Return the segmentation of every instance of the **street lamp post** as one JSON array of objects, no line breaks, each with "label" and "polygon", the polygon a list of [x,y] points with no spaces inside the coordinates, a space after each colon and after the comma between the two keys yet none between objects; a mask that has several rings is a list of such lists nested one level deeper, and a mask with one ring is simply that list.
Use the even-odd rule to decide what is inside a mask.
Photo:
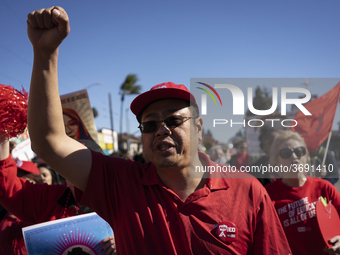
[{"label": "street lamp post", "polygon": [[[90,87],[95,86],[99,86],[103,84],[101,82],[97,82],[95,83],[89,84],[89,85],[84,88],[84,89],[88,90]],[[93,107],[92,110],[93,112]]]},{"label": "street lamp post", "polygon": [[97,83],[93,83],[85,87],[85,89],[87,89],[93,86],[98,86],[103,84],[100,82],[95,82]]}]

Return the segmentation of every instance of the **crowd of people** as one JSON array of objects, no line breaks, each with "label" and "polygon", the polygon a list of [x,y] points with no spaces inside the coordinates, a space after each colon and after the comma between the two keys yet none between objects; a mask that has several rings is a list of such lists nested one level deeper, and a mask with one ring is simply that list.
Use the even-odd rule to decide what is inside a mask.
[{"label": "crowd of people", "polygon": [[[66,181],[49,166],[45,163],[34,163],[30,161],[13,160],[10,153],[9,137],[4,134],[4,132],[0,132],[0,206],[0,254],[11,254],[26,255],[27,252],[22,233],[22,228],[35,224],[78,215],[91,212],[91,209],[76,202],[75,195],[74,186]],[[103,242],[103,250],[108,255],[115,255],[115,247],[114,236],[110,236],[100,241]]]},{"label": "crowd of people", "polygon": [[[321,195],[332,203],[340,214],[340,194],[330,181],[308,176],[302,172],[291,172],[254,177],[239,171],[220,174],[194,170],[208,168],[220,168],[227,164],[240,168],[249,164],[247,153],[247,143],[243,140],[234,143],[237,153],[228,159],[220,145],[212,147],[208,156],[199,150],[202,139],[203,123],[196,100],[185,86],[168,82],[155,85],[148,91],[137,96],[131,104],[131,110],[139,121],[144,153],[132,160],[125,157],[106,156],[69,136],[65,130],[63,113],[58,92],[58,76],[57,69],[59,46],[67,36],[70,30],[68,14],[62,7],[52,7],[31,12],[28,16],[27,25],[28,36],[34,49],[34,56],[28,113],[28,126],[33,149],[44,161],[37,166],[32,163],[28,168],[11,158],[8,136],[1,129],[0,152],[0,204],[4,207],[0,224],[0,254],[26,254],[21,235],[11,229],[37,223],[68,217],[92,210],[108,222],[115,234],[102,240],[106,254],[203,254],[329,254],[340,253],[340,235],[332,238],[327,246],[318,230],[315,211],[301,208],[312,208]],[[253,164],[267,164],[280,166],[305,165],[310,163],[310,157],[304,139],[297,133],[264,128],[259,138],[260,146],[265,155]],[[73,125],[73,121],[68,124],[68,128]],[[11,230],[15,235],[9,235]]]}]

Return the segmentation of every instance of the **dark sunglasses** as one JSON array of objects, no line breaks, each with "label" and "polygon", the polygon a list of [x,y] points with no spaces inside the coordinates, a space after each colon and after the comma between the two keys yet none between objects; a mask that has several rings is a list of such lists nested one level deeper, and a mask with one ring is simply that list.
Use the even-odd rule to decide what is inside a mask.
[{"label": "dark sunglasses", "polygon": [[306,153],[306,148],[304,147],[300,147],[293,149],[285,148],[280,150],[279,152],[279,156],[283,159],[287,159],[291,157],[293,153],[299,158],[305,155]]},{"label": "dark sunglasses", "polygon": [[193,118],[198,118],[196,117],[191,117],[175,116],[171,116],[166,118],[161,121],[148,121],[141,123],[138,127],[141,131],[143,133],[148,133],[155,132],[159,127],[161,123],[165,123],[164,124],[167,128],[172,129],[177,127],[181,125],[187,120]]}]

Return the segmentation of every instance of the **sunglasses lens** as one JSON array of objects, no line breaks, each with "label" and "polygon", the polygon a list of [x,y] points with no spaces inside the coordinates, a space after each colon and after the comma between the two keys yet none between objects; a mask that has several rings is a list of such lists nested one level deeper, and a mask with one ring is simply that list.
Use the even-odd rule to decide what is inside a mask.
[{"label": "sunglasses lens", "polygon": [[299,147],[297,148],[293,149],[295,150],[291,150],[287,148],[285,148],[280,150],[279,154],[281,158],[286,159],[290,158],[292,156],[293,152],[295,153],[296,157],[299,157],[297,158],[304,156],[306,153],[306,148],[304,147]]},{"label": "sunglasses lens", "polygon": [[299,157],[304,156],[306,153],[306,149],[304,147],[300,147],[295,149],[294,148],[294,152],[298,158]]},{"label": "sunglasses lens", "polygon": [[141,124],[141,129],[142,133],[147,133],[154,132],[157,128],[158,124],[157,126],[158,123],[155,121],[147,121],[149,122],[145,122]]},{"label": "sunglasses lens", "polygon": [[177,127],[183,123],[183,117],[181,116],[173,116],[166,118],[164,121],[164,122],[168,128],[173,128]]},{"label": "sunglasses lens", "polygon": [[281,149],[279,153],[280,157],[284,159],[287,159],[291,157],[292,153],[292,151],[290,149],[286,148],[285,149]]},{"label": "sunglasses lens", "polygon": [[142,133],[148,133],[155,132],[158,128],[160,123],[164,122],[165,126],[170,129],[175,128],[179,126],[184,122],[184,118],[192,118],[190,117],[175,116],[171,116],[161,121],[148,121],[141,124],[140,125],[139,127]]}]

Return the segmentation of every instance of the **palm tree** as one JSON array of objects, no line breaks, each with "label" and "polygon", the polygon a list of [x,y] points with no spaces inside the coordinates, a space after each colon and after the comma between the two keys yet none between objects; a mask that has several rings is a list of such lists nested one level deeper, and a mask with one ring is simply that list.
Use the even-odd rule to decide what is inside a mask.
[{"label": "palm tree", "polygon": [[126,76],[125,80],[122,84],[120,88],[121,100],[121,105],[120,124],[120,134],[122,134],[123,113],[123,105],[125,97],[125,95],[141,94],[140,93],[140,91],[142,87],[140,85],[136,85],[137,79],[138,81],[137,75],[133,74],[130,74]]},{"label": "palm tree", "polygon": [[94,106],[92,109],[93,117],[96,118],[99,114],[96,108]]}]

